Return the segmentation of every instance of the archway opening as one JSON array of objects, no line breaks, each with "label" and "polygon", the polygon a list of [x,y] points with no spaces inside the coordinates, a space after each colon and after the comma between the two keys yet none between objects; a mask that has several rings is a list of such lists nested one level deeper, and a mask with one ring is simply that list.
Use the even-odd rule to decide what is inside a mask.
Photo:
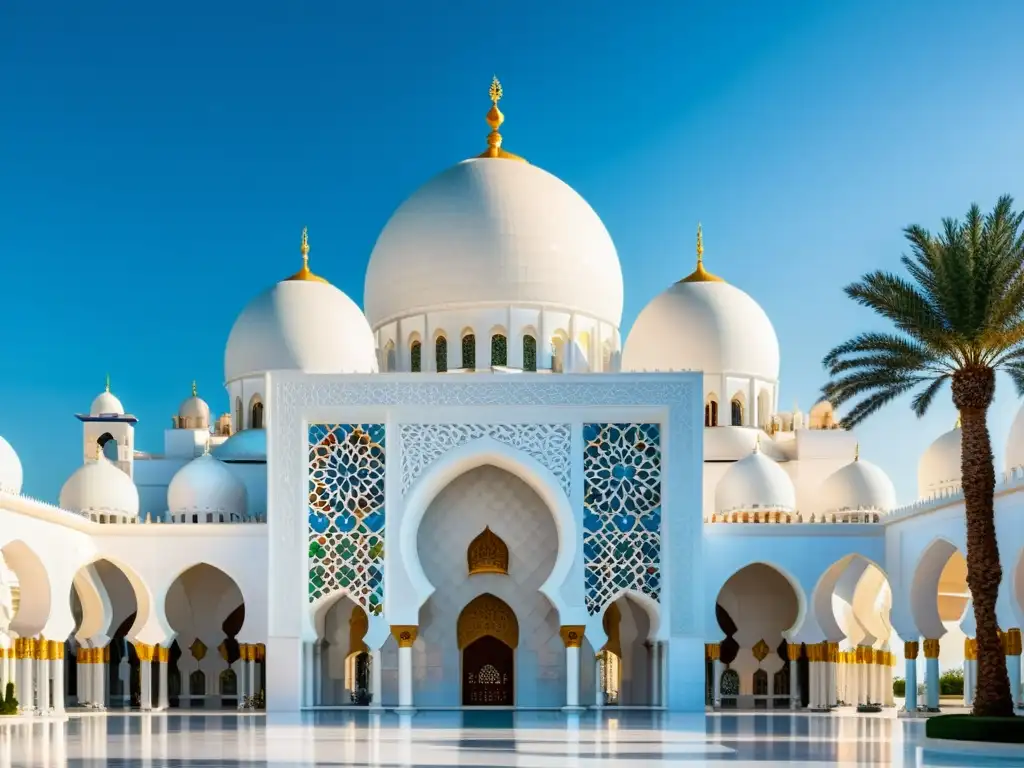
[{"label": "archway opening", "polygon": [[458,646],[462,654],[462,705],[467,706],[510,706],[514,704],[514,653],[519,641],[519,626],[514,612],[509,605],[492,594],[486,593],[475,598],[467,604],[458,617],[456,631]]},{"label": "archway opening", "polygon": [[800,609],[799,597],[789,580],[771,565],[753,562],[733,574],[722,587],[716,600],[716,614],[720,627],[726,638],[720,645],[720,660],[725,665],[720,684],[720,694],[723,707],[763,709],[773,708],[789,694],[780,690],[788,681],[792,670],[782,671],[789,664],[785,635],[797,622]]},{"label": "archway opening", "polygon": [[192,708],[237,708],[242,697],[257,693],[248,691],[242,678],[241,650],[237,637],[244,623],[245,607],[242,593],[233,579],[218,568],[206,563],[199,563],[186,570],[173,581],[166,595],[165,613],[181,652],[177,660],[168,658],[168,680],[174,670],[180,683],[178,704]]},{"label": "archway opening", "polygon": [[40,557],[23,541],[15,540],[0,548],[0,632],[21,637],[33,637],[42,632],[50,612],[50,584],[49,577]]},{"label": "archway opening", "polygon": [[97,438],[97,444],[103,456],[108,460],[112,462],[117,462],[119,458],[118,455],[118,442],[108,431]]},{"label": "archway opening", "polygon": [[911,610],[917,629],[925,639],[942,639],[939,656],[941,669],[953,668],[961,663],[964,634],[959,625],[970,605],[970,594],[966,579],[967,573],[966,560],[963,554],[955,545],[941,538],[933,542],[923,553],[914,573],[911,585]]},{"label": "archway opening", "polygon": [[598,653],[598,663],[600,679],[600,691],[603,696],[603,703],[610,706],[649,706],[654,704],[658,674],[654,667],[656,658],[650,638],[652,627],[652,621],[646,608],[630,595],[626,594],[609,603],[602,617],[602,625],[607,641]]},{"label": "archway opening", "polygon": [[317,634],[317,640],[313,650],[313,669],[314,689],[312,694],[314,706],[366,705],[370,703],[370,657],[365,638],[369,629],[369,617],[365,610],[346,595],[341,594],[320,608],[314,617]]}]

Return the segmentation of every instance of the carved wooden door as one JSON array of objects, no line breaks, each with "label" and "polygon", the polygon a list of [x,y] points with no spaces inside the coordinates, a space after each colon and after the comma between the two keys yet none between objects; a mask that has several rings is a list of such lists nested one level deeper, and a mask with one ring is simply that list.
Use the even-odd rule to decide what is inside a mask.
[{"label": "carved wooden door", "polygon": [[513,649],[493,636],[484,636],[467,646],[463,652],[463,706],[510,706],[514,704],[513,689]]}]

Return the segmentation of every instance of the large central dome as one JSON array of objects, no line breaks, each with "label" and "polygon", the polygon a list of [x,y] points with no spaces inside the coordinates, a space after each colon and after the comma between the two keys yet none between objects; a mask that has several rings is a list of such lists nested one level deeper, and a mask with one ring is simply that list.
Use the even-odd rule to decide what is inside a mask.
[{"label": "large central dome", "polygon": [[572,188],[548,172],[515,158],[499,156],[465,160],[430,180],[399,207],[380,234],[369,263],[365,287],[365,313],[373,329],[393,319],[429,311],[484,304],[541,306],[580,312],[618,327],[623,307],[623,281],[615,245],[597,214]]}]

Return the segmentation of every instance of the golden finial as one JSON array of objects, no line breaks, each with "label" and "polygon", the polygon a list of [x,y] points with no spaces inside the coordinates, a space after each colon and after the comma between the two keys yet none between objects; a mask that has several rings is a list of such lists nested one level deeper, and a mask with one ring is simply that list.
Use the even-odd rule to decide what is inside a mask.
[{"label": "golden finial", "polygon": [[706,271],[703,264],[703,257],[704,251],[702,231],[702,226],[698,222],[697,233],[697,241],[696,245],[697,259],[696,267],[695,271],[678,282],[684,283],[697,282],[724,282],[723,279]]},{"label": "golden finial", "polygon": [[301,281],[328,282],[323,278],[313,273],[309,268],[309,256],[308,229],[303,226],[300,250],[303,262],[302,267],[298,272],[288,278],[289,281]]},{"label": "golden finial", "polygon": [[859,447],[859,443],[858,441],[855,445],[855,450],[854,461],[859,461],[860,452]]},{"label": "golden finial", "polygon": [[197,397],[197,385],[196,380],[192,380],[192,397]]},{"label": "golden finial", "polygon": [[109,373],[106,374],[105,383],[105,392],[109,393],[110,391],[110,377]]},{"label": "golden finial", "polygon": [[489,95],[492,105],[486,116],[486,121],[492,130],[487,139],[488,149],[477,157],[484,158],[500,158],[524,161],[524,159],[503,149],[502,148],[502,137],[498,130],[504,121],[504,115],[498,107],[498,102],[503,98],[503,89],[498,78],[494,75],[489,90]]}]

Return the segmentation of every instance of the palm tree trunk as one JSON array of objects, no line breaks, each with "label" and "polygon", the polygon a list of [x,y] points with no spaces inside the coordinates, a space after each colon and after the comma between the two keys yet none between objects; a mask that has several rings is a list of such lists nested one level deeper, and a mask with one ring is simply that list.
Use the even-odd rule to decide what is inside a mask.
[{"label": "palm tree trunk", "polygon": [[994,496],[995,478],[990,438],[987,426],[987,410],[993,399],[995,387],[994,370],[981,367],[966,367],[954,374],[952,384],[953,400],[961,415],[962,480],[966,511],[967,579],[975,614],[978,674],[973,714],[985,716],[1013,716],[1013,708],[1008,675],[997,623],[996,606],[1002,575],[994,521]]}]

